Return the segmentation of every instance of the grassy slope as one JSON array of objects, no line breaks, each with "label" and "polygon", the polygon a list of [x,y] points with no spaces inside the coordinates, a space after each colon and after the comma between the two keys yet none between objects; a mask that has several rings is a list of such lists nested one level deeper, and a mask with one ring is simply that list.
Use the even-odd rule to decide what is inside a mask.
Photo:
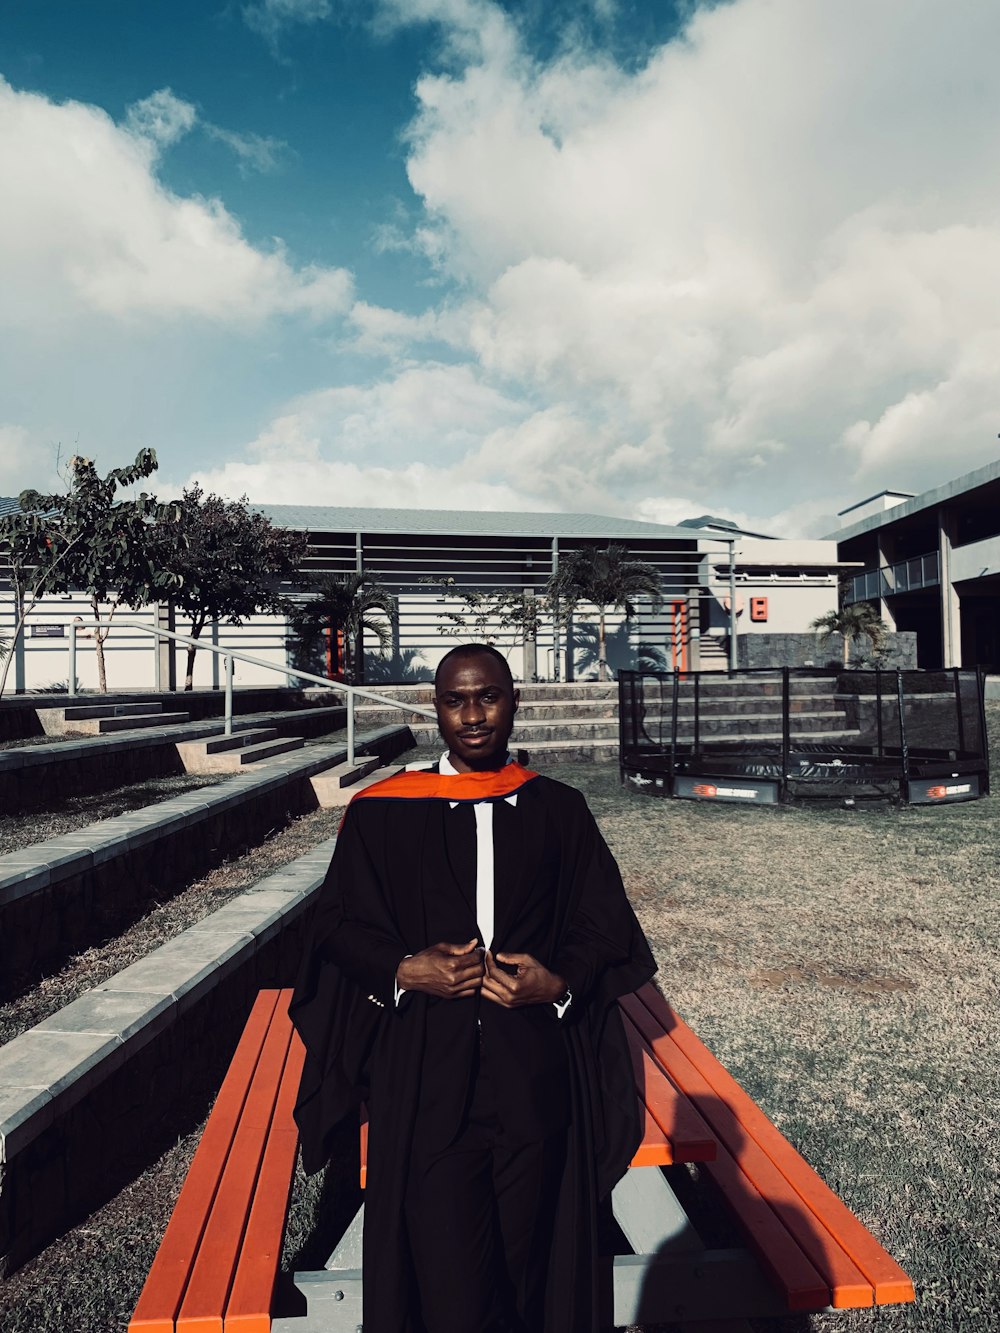
[{"label": "grassy slope", "polygon": [[[659,958],[661,984],[676,1006],[810,1161],[909,1270],[918,1284],[919,1305],[788,1322],[788,1329],[988,1333],[994,1326],[1000,1288],[992,1251],[1000,1214],[995,1118],[1000,1079],[996,1065],[998,852],[997,799],[935,810],[776,810],[658,801],[619,789],[613,769],[577,766],[554,772],[587,792]],[[196,1140],[190,1132],[129,1188],[0,1288],[0,1322],[6,1331],[62,1329],[93,1333],[124,1327]],[[289,1251],[312,1250],[304,1267],[323,1260],[309,1227],[319,1203],[318,1182],[300,1182],[290,1221]],[[1000,750],[1000,709],[992,710],[994,758]],[[758,1333],[778,1333],[780,1323],[760,1323]],[[337,1173],[349,1189],[350,1169]]]}]

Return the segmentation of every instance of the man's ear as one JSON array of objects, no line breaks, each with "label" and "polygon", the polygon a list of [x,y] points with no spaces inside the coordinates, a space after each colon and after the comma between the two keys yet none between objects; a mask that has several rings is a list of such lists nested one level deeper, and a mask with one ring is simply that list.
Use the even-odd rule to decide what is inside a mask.
[{"label": "man's ear", "polygon": [[518,709],[520,701],[520,691],[516,688],[513,692],[513,710],[515,714]]}]

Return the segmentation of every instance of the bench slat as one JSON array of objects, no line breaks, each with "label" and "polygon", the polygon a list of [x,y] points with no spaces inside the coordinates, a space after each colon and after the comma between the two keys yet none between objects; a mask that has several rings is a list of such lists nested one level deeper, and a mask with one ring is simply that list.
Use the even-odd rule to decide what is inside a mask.
[{"label": "bench slat", "polygon": [[[715,1137],[703,1119],[656,1061],[652,1052],[626,1014],[623,1015],[635,1080],[641,1103],[666,1137],[670,1156],[664,1161],[658,1158],[654,1164],[704,1161],[716,1157]],[[633,1160],[633,1165],[654,1163],[639,1163]],[[647,1144],[644,1134],[643,1147]]]},{"label": "bench slat", "polygon": [[[904,1303],[915,1300],[912,1281],[863,1224],[813,1170],[694,1033],[651,986],[645,986],[637,996],[656,1024],[668,1030],[671,1047],[681,1052],[709,1083],[715,1098],[726,1105],[747,1134],[783,1174],[804,1204],[872,1287],[875,1304]],[[839,1306],[844,1294],[833,1288],[833,1304]]]},{"label": "bench slat", "polygon": [[[720,1151],[715,1161],[706,1163],[702,1169],[717,1183],[748,1233],[749,1242],[777,1285],[785,1294],[790,1309],[813,1309],[830,1303],[830,1286],[772,1210],[770,1203],[743,1172],[726,1145],[725,1135],[720,1133]],[[670,1043],[633,995],[621,1001],[629,1016],[649,1040],[659,1058],[665,1059],[685,1094],[693,1098],[714,1130],[719,1131],[718,1103],[705,1079],[679,1053],[669,1051],[663,1056],[663,1047]]]},{"label": "bench slat", "polygon": [[256,999],[202,1135],[128,1328],[130,1333],[174,1333],[176,1315],[181,1306],[193,1258],[200,1241],[277,1001],[278,990],[261,990]]},{"label": "bench slat", "polygon": [[360,1186],[362,1190],[366,1188],[367,1168],[368,1132],[368,1116],[366,1104],[361,1104],[360,1113]]},{"label": "bench slat", "polygon": [[642,1139],[631,1160],[630,1167],[639,1167],[669,1165],[674,1162],[672,1148],[663,1131],[654,1118],[648,1107],[641,1098],[637,1098],[642,1126]]},{"label": "bench slat", "polygon": [[[764,1198],[826,1282],[830,1290],[830,1301],[839,1308],[862,1308],[874,1304],[873,1288],[859,1268],[848,1257],[834,1235],[808,1210],[786,1175],[749,1134],[736,1115],[692,1062],[684,1056],[647,1011],[644,1018],[637,1008],[635,1019],[653,1044],[657,1054],[671,1069],[683,1089],[703,1111],[725,1148],[754,1187]],[[804,1162],[792,1148],[795,1159],[804,1167]]]},{"label": "bench slat", "polygon": [[[298,1131],[292,1116],[306,1052],[296,1032],[291,1040],[265,1151],[224,1320],[224,1333],[270,1333],[270,1312],[288,1209],[298,1141]],[[277,1013],[287,1022],[287,1004],[292,992],[283,992]]]},{"label": "bench slat", "polygon": [[224,1313],[263,1152],[292,1032],[291,1025],[278,1019],[270,1025],[212,1209],[193,1268],[176,1326],[178,1333],[222,1333]]}]

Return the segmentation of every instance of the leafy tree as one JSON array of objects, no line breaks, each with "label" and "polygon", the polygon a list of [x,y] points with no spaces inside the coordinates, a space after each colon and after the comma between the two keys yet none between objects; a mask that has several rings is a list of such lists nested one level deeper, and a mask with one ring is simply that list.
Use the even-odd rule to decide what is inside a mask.
[{"label": "leafy tree", "polygon": [[625,546],[610,543],[606,548],[590,547],[570,552],[561,557],[558,569],[549,581],[548,592],[554,602],[571,610],[582,602],[596,606],[598,613],[598,676],[601,681],[608,680],[606,614],[609,609],[622,610],[630,621],[636,613],[635,601],[641,596],[649,597],[655,610],[662,605],[659,573],[652,564],[632,558]]},{"label": "leafy tree", "polygon": [[359,684],[363,673],[362,644],[365,630],[375,635],[381,652],[385,652],[391,642],[391,631],[385,620],[397,612],[397,600],[381,583],[364,572],[342,575],[323,575],[314,579],[308,589],[308,599],[290,608],[289,622],[298,664],[304,669],[310,669],[327,633],[335,639],[338,634],[342,635],[344,648],[344,676],[348,683]]},{"label": "leafy tree", "polygon": [[[190,637],[198,641],[206,625],[216,620],[239,626],[256,613],[284,610],[288,601],[280,595],[279,582],[297,577],[307,547],[305,534],[274,526],[264,515],[248,510],[246,496],[234,502],[214,494],[206,494],[198,483],[184,489],[176,520],[158,523],[149,537],[159,566],[170,572],[174,579],[169,601],[192,620]],[[188,645],[184,690],[192,690],[197,644]]]},{"label": "leafy tree", "polygon": [[502,643],[504,636],[509,635],[508,652],[518,640],[522,642],[535,637],[549,606],[547,598],[521,589],[482,590],[470,587],[460,587],[452,576],[438,580],[426,579],[420,581],[438,588],[444,598],[456,599],[461,603],[458,609],[444,608],[441,614],[453,627],[449,634],[491,644]]},{"label": "leafy tree", "polygon": [[843,663],[846,668],[849,664],[849,649],[852,642],[858,649],[864,639],[870,640],[873,652],[878,655],[888,643],[889,629],[873,606],[866,602],[857,602],[827,613],[811,622],[810,628],[818,631],[820,642],[826,645],[834,635],[842,636]]},{"label": "leafy tree", "polygon": [[[176,518],[178,506],[159,503],[154,495],[143,492],[133,498],[119,498],[118,489],[130,487],[153,474],[158,464],[154,450],[140,450],[131,466],[111,470],[104,478],[99,477],[92,460],[77,455],[69,460],[69,492],[45,496],[34,490],[23,491],[19,499],[22,513],[33,517],[23,530],[29,543],[34,543],[36,588],[43,586],[46,593],[73,591],[87,594],[95,621],[102,603],[113,603],[105,619],[110,621],[121,604],[134,609],[165,596],[178,585],[178,575],[158,563],[148,537],[152,522]],[[101,692],[107,691],[104,645],[111,628],[108,623],[93,632]]]},{"label": "leafy tree", "polygon": [[364,673],[366,683],[375,685],[412,684],[428,682],[433,680],[433,672],[416,650],[403,649],[390,656],[366,652]]},{"label": "leafy tree", "polygon": [[63,561],[83,538],[82,533],[64,547],[60,555],[51,557],[51,538],[46,516],[23,508],[0,518],[0,559],[8,567],[13,596],[14,630],[10,638],[0,638],[0,658],[4,663],[0,679],[0,697],[4,692],[15,648],[30,614],[46,590],[46,586]]}]

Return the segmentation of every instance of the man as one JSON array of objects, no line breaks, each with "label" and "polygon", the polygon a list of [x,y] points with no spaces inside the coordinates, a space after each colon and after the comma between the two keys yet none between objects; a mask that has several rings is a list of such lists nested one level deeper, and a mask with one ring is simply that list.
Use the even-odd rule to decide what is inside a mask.
[{"label": "man", "polygon": [[433,770],[404,773],[360,792],[349,806],[317,910],[290,1012],[308,1050],[296,1114],[308,1172],[324,1164],[331,1128],[364,1098],[370,1115],[364,1238],[364,1333],[589,1333],[597,1328],[596,1207],[627,1167],[640,1135],[630,1060],[615,1000],[648,980],[656,966],[625,895],[616,866],[579,791],[510,763],[507,748],[519,700],[505,658],[486,645],[465,645],[444,656],[435,680],[435,708],[447,752]]}]

